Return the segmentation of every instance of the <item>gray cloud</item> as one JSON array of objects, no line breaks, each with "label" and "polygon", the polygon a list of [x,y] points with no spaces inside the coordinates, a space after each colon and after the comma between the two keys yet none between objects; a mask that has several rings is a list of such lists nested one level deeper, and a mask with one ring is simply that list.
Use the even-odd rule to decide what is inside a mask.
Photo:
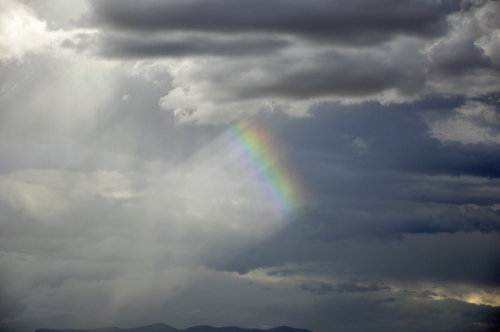
[{"label": "gray cloud", "polygon": [[390,287],[380,286],[376,284],[372,284],[367,286],[358,285],[355,281],[351,280],[348,282],[341,282],[334,285],[329,284],[321,283],[317,285],[313,284],[303,284],[299,287],[303,290],[311,293],[317,295],[325,295],[334,292],[347,292],[351,293],[368,292],[376,292],[386,290],[390,290]]},{"label": "gray cloud", "polygon": [[[428,235],[424,234],[405,235],[405,238],[372,242],[361,239],[348,239],[332,241],[324,241],[304,236],[304,230],[290,228],[250,249],[214,267],[221,270],[233,271],[244,274],[256,268],[267,268],[294,263],[303,264],[314,262],[319,265],[315,272],[321,274],[321,265],[330,264],[330,270],[326,269],[323,273],[362,279],[368,276],[374,280],[392,280],[436,282],[470,283],[487,286],[498,287],[498,277],[500,272],[497,267],[500,259],[498,252],[498,234],[465,233]],[[209,261],[211,267],[215,265],[213,261]]]},{"label": "gray cloud", "polygon": [[450,41],[440,41],[433,49],[431,56],[432,66],[434,70],[441,70],[451,74],[459,74],[476,69],[491,68],[492,64],[491,59],[485,55],[484,50],[474,44],[475,40],[472,36],[462,36]]},{"label": "gray cloud", "polygon": [[238,95],[242,97],[255,96],[281,96],[294,99],[305,99],[314,97],[334,95],[339,96],[360,96],[374,94],[393,88],[404,90],[410,81],[421,88],[423,82],[419,84],[415,81],[424,80],[418,77],[408,77],[412,74],[397,66],[387,66],[381,65],[377,58],[365,55],[332,53],[319,55],[310,66],[296,70],[288,70],[283,73],[279,73],[276,80],[269,84],[265,83],[247,87]]},{"label": "gray cloud", "polygon": [[[176,59],[182,57],[193,57],[198,59],[184,66],[182,72],[174,70],[175,65],[167,65],[175,77],[177,86],[188,92],[178,93],[174,88],[159,101],[163,108],[175,114],[178,122],[214,123],[228,121],[230,111],[235,108],[251,114],[263,108],[287,110],[291,113],[304,115],[324,99],[357,102],[373,99],[388,102],[413,100],[423,95],[435,93],[463,93],[475,96],[495,91],[497,72],[494,38],[494,6],[490,2],[422,1],[391,2],[339,1],[280,1],[216,1],[162,2],[148,1],[147,5],[131,2],[93,1],[90,12],[82,20],[82,24],[97,27],[99,32],[93,43],[87,47],[100,56],[118,59]],[[80,42],[66,41],[77,48],[85,47],[86,37]]]},{"label": "gray cloud", "polygon": [[[362,331],[368,328],[375,331],[383,331],[391,326],[391,322],[387,321],[385,317],[392,317],[392,321],[400,322],[406,326],[400,327],[396,322],[397,327],[408,331],[418,331],[424,329],[428,331],[486,331],[496,326],[496,321],[497,310],[491,307],[466,304],[454,300],[450,300],[422,302],[409,300],[402,305],[397,302],[376,303],[373,299],[365,298],[344,299],[344,301],[338,299],[330,298],[317,302],[313,312],[318,325],[322,326],[325,331],[332,321],[337,321],[339,325],[354,331]],[[442,320],[434,320],[436,311],[440,313]],[[330,313],[336,313],[332,316],[328,317]]]},{"label": "gray cloud", "polygon": [[104,56],[127,58],[146,58],[169,57],[195,56],[199,55],[226,56],[246,56],[263,55],[275,52],[289,45],[291,43],[282,38],[256,37],[238,37],[222,38],[217,36],[203,35],[182,36],[178,38],[155,38],[139,36],[131,36],[131,34],[123,36],[109,35],[104,37],[103,40],[99,41],[101,51]]},{"label": "gray cloud", "polygon": [[247,32],[272,32],[301,35],[315,39],[335,39],[348,43],[371,43],[387,39],[398,33],[428,37],[435,37],[446,32],[447,25],[445,16],[460,9],[459,3],[451,1],[434,1],[430,2],[410,1],[399,2],[389,1],[313,1],[297,1],[293,2],[276,0],[272,1],[228,1],[220,0],[215,2],[199,1],[192,1],[180,3],[171,1],[167,2],[149,1],[140,5],[131,1],[93,1],[94,20],[98,23],[111,25],[121,29],[130,29],[146,31],[158,30],[169,31],[211,31],[224,33]]}]

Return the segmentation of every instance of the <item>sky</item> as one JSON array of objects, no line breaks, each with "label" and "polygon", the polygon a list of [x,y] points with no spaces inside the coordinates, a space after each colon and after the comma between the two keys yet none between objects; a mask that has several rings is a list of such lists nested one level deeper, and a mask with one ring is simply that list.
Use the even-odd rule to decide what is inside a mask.
[{"label": "sky", "polygon": [[38,328],[92,328],[111,326],[126,328],[163,323],[179,328],[201,325],[267,328],[284,325],[320,332],[489,331],[499,326],[500,308],[500,1],[484,0],[0,0],[0,331],[31,332]]}]

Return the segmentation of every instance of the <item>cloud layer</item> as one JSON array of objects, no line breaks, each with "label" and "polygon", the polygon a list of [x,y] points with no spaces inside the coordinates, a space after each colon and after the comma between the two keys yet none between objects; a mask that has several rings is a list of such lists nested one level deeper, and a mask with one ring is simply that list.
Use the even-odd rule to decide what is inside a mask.
[{"label": "cloud layer", "polygon": [[439,93],[463,93],[473,96],[498,91],[498,46],[495,41],[498,3],[489,1],[474,2],[440,1],[375,1],[222,1],[148,2],[140,5],[134,2],[92,1],[92,14],[81,21],[85,26],[102,27],[102,33],[94,40],[95,52],[113,58],[193,58],[192,61],[174,65],[177,85],[186,92],[166,95],[161,105],[177,114],[179,121],[220,122],[236,109],[252,113],[264,107],[286,110],[293,114],[305,114],[318,103],[325,101],[361,102],[369,99],[385,102],[412,100],[426,94]]}]

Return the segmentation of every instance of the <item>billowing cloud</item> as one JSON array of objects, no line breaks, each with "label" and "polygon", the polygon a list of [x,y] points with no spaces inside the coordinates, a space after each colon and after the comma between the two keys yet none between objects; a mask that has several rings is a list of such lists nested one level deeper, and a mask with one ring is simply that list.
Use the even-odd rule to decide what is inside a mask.
[{"label": "billowing cloud", "polygon": [[53,35],[48,33],[46,23],[38,19],[33,11],[27,6],[14,1],[6,0],[0,6],[0,30],[1,34],[0,41],[0,49],[1,53],[0,60],[5,62],[14,59],[21,59],[26,52],[38,50],[49,44],[54,40]]},{"label": "billowing cloud", "polygon": [[477,102],[472,101],[456,109],[454,115],[443,119],[435,120],[430,122],[431,132],[432,134],[443,141],[457,141],[466,144],[471,144],[483,142],[486,143],[500,143],[498,126],[500,123],[500,114],[495,106],[487,103]]}]

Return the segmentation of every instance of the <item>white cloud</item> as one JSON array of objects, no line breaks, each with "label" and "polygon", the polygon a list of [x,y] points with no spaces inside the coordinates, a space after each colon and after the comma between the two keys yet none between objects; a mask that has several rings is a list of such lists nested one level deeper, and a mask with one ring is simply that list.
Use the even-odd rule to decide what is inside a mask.
[{"label": "white cloud", "polygon": [[64,34],[62,31],[48,31],[46,22],[38,19],[33,11],[27,6],[21,3],[10,0],[4,0],[0,5],[0,60],[5,62],[11,60],[21,60],[25,53],[38,51],[58,41],[61,41]]},{"label": "white cloud", "polygon": [[369,149],[369,142],[360,137],[355,137],[357,138],[353,139],[351,143],[349,143],[349,147],[350,146],[357,151],[359,155],[362,155],[367,153]]},{"label": "white cloud", "polygon": [[475,32],[477,33],[479,38],[476,40],[476,44],[484,50],[486,55],[490,58],[497,69],[500,69],[500,3],[497,1],[488,1],[485,6],[475,13],[477,19]]},{"label": "white cloud", "polygon": [[462,107],[455,109],[455,113],[448,118],[435,121],[429,121],[430,133],[435,137],[443,141],[456,141],[464,144],[475,143],[500,143],[500,116],[493,107],[480,102],[468,102]]}]

